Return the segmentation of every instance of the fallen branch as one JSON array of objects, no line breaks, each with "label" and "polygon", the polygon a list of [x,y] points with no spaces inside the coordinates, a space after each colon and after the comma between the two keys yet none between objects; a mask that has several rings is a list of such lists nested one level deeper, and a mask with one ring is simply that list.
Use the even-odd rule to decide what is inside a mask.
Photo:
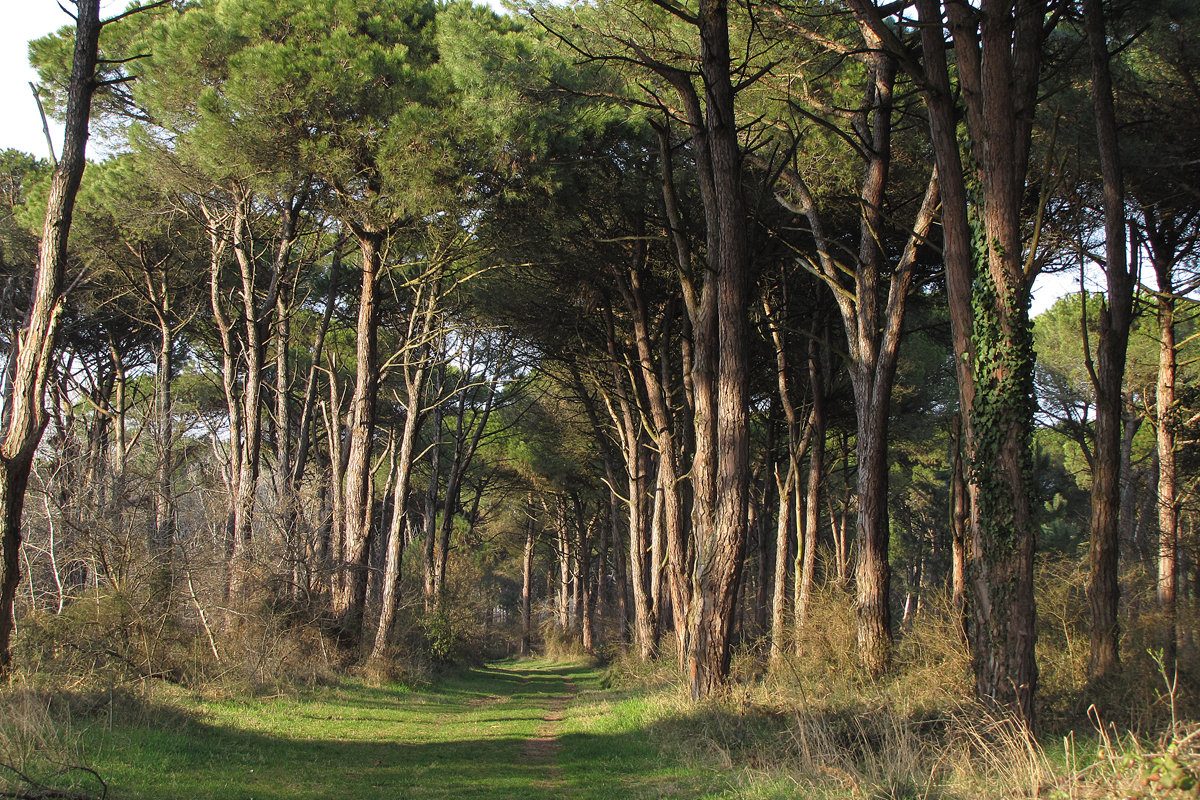
[{"label": "fallen branch", "polygon": [[[28,784],[29,789],[16,791],[0,790],[0,798],[12,798],[16,800],[97,800],[96,796],[80,792],[57,789],[38,782],[11,765],[0,762],[0,767],[11,772],[17,776],[19,784]],[[102,788],[99,800],[106,800],[108,785],[94,769],[81,766],[72,766],[61,770],[50,777],[52,779],[73,772],[86,772],[95,778]]]}]

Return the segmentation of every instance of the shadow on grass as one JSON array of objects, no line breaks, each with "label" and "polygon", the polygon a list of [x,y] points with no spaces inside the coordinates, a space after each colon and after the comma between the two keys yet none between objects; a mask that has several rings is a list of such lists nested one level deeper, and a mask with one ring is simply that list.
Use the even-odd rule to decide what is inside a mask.
[{"label": "shadow on grass", "polygon": [[[560,737],[555,757],[529,756],[525,746],[547,711],[538,701],[567,693],[565,679],[588,680],[584,667],[513,669],[492,667],[476,670],[429,693],[391,693],[386,689],[354,687],[311,702],[333,712],[326,716],[301,707],[270,709],[276,732],[264,732],[195,718],[159,725],[117,726],[90,734],[103,742],[97,766],[113,788],[113,796],[130,800],[206,799],[221,800],[329,800],[365,798],[427,800],[517,799],[538,800],[700,796],[679,783],[671,768],[662,764],[644,729],[604,735],[571,733]],[[479,700],[503,703],[502,709],[480,708]],[[254,712],[255,703],[234,706]]]}]

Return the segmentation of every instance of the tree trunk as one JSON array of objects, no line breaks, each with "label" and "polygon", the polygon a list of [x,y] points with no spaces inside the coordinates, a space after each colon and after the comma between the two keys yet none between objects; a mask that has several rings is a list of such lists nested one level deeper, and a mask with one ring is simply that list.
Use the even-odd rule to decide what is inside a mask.
[{"label": "tree trunk", "polygon": [[[314,335],[304,397],[300,410],[299,427],[286,490],[288,499],[285,521],[286,536],[295,544],[299,558],[298,566],[304,569],[304,580],[297,583],[306,592],[311,592],[313,588],[312,572],[315,565],[310,557],[316,555],[318,563],[324,559],[319,553],[310,552],[310,548],[320,552],[320,546],[310,545],[301,548],[301,502],[300,493],[309,457],[312,422],[315,413],[320,367],[323,357],[324,341],[329,328],[336,301],[344,241],[343,236],[339,236],[334,246],[324,313]],[[324,557],[328,556],[327,547]]]},{"label": "tree trunk", "polygon": [[85,152],[92,95],[97,87],[95,75],[100,29],[99,0],[77,0],[76,33],[68,95],[62,158],[52,174],[27,323],[17,334],[9,360],[12,364],[4,413],[4,439],[0,449],[0,669],[0,678],[11,670],[11,637],[14,626],[14,605],[20,578],[23,503],[33,458],[46,423],[44,401],[47,378],[61,320],[67,245],[76,196],[85,165]]},{"label": "tree trunk", "polygon": [[[982,0],[978,6],[945,2],[944,8],[955,52],[956,91],[951,84],[942,7],[936,0],[917,0],[921,62],[868,0],[849,0],[857,16],[899,60],[921,90],[928,113],[941,194],[943,247],[966,455],[972,467],[969,484],[973,602],[971,636],[977,696],[1033,725],[1033,698],[1037,682],[1033,558],[1036,539],[1029,482],[1033,420],[1033,351],[1028,309],[1032,279],[1036,273],[1036,252],[1025,259],[1022,218],[1044,38],[1048,30],[1045,0]],[[966,105],[966,126],[979,185],[978,198],[969,204],[966,177],[961,157],[956,98]],[[974,229],[968,216],[970,206],[977,210],[979,226]]]},{"label": "tree trunk", "polygon": [[433,607],[436,595],[435,588],[437,537],[437,503],[440,485],[441,442],[445,405],[442,401],[442,386],[445,381],[446,360],[443,356],[435,368],[433,379],[433,395],[434,409],[432,417],[430,455],[430,479],[425,499],[423,555],[425,607],[427,611]]},{"label": "tree trunk", "polygon": [[[1031,276],[1024,270],[1021,216],[1044,32],[1045,4],[1042,0],[1018,0],[1014,8],[986,0],[980,10],[946,4],[972,148],[982,177],[981,204],[983,248],[973,251],[974,231],[967,217],[968,201],[945,51],[941,12],[934,0],[918,0],[927,75],[923,92],[929,113],[942,194],[944,253],[967,458],[974,466],[970,474],[971,582],[973,593],[971,636],[977,695],[988,704],[1010,711],[1032,726],[1037,675],[1033,562],[1036,534],[1032,520],[1028,479],[1033,422],[1032,343],[1028,313]],[[972,278],[978,290],[972,298]]]},{"label": "tree trunk", "polygon": [[594,593],[591,587],[591,555],[592,539],[591,532],[598,518],[598,511],[589,523],[586,519],[586,509],[577,492],[572,495],[578,535],[575,543],[576,559],[575,583],[578,600],[576,604],[582,646],[585,653],[592,654],[595,650],[594,611]]},{"label": "tree trunk", "polygon": [[[474,350],[477,342],[473,342],[459,394],[459,402],[455,418],[454,441],[455,445],[453,459],[450,464],[443,504],[443,510],[437,542],[433,590],[435,605],[440,602],[445,585],[451,534],[456,510],[460,501],[462,482],[471,464],[489,420],[496,396],[500,371],[503,367],[504,355],[500,355],[495,364],[496,372],[488,378],[481,372],[479,376],[473,375]],[[481,379],[486,382],[487,394],[482,410],[478,412],[472,411],[468,422],[467,408],[471,394]]]},{"label": "tree trunk", "polygon": [[617,402],[616,407],[608,403],[626,463],[628,518],[629,522],[628,581],[632,591],[634,639],[639,658],[645,661],[657,656],[657,624],[649,590],[649,570],[657,566],[648,564],[648,554],[646,506],[648,460],[642,431],[633,412],[627,385],[622,374],[616,348],[615,327],[611,309],[606,309],[607,347]]},{"label": "tree trunk", "polygon": [[859,244],[852,289],[844,286],[843,271],[830,253],[820,211],[802,176],[790,168],[779,171],[800,202],[791,210],[807,215],[818,253],[818,273],[830,287],[843,320],[855,397],[857,466],[857,526],[856,610],[859,658],[870,675],[878,677],[890,666],[891,635],[887,439],[890,401],[907,298],[918,243],[931,227],[938,199],[938,185],[935,171],[914,223],[914,232],[895,266],[888,263],[877,239],[886,221],[884,212],[891,153],[893,93],[898,63],[865,21],[859,25],[868,53],[869,74],[863,108],[856,126],[865,163],[860,190]]},{"label": "tree trunk", "polygon": [[372,531],[371,455],[376,416],[377,391],[379,378],[377,345],[379,306],[378,288],[382,267],[380,250],[385,234],[352,226],[361,250],[362,280],[356,332],[356,378],[350,409],[348,460],[345,473],[343,562],[346,573],[345,582],[335,600],[335,611],[338,615],[343,640],[349,644],[357,644],[361,636],[368,584],[370,543]]},{"label": "tree trunk", "polygon": [[[1158,286],[1156,299],[1159,334],[1159,361],[1156,396],[1158,479],[1157,484],[1158,506],[1157,581],[1156,600],[1163,619],[1157,643],[1163,650],[1166,663],[1173,665],[1177,654],[1178,543],[1180,500],[1177,493],[1176,446],[1176,396],[1177,354],[1175,320],[1176,299],[1171,260],[1157,236],[1151,236],[1151,250]],[[1147,228],[1151,227],[1151,210],[1146,210]]]},{"label": "tree trunk", "polygon": [[1126,245],[1125,200],[1105,23],[1100,0],[1082,0],[1091,61],[1092,96],[1104,189],[1105,235],[1105,270],[1108,286],[1108,301],[1100,312],[1098,362],[1092,379],[1096,394],[1091,531],[1089,553],[1090,575],[1088,594],[1091,617],[1089,672],[1091,679],[1105,678],[1119,668],[1119,551],[1121,425],[1123,406],[1122,389],[1132,311],[1134,281],[1129,272]]},{"label": "tree trunk", "polygon": [[[154,424],[156,459],[154,490],[154,518],[148,550],[159,565],[162,576],[166,578],[164,588],[170,584],[170,563],[174,546],[174,499],[172,486],[173,462],[173,431],[172,384],[174,368],[174,336],[166,308],[162,308],[163,313],[158,318],[160,339],[155,380],[155,417]],[[161,299],[168,302],[165,290]]]},{"label": "tree trunk", "polygon": [[782,304],[777,314],[768,293],[762,299],[765,315],[769,323],[776,363],[776,378],[778,401],[785,414],[788,458],[785,476],[782,481],[775,466],[778,499],[770,638],[770,652],[769,659],[773,669],[779,666],[785,651],[789,574],[793,566],[790,555],[792,540],[796,539],[799,556],[803,551],[803,539],[796,534],[797,528],[800,462],[811,438],[811,415],[802,438],[799,415],[790,392],[788,377],[789,369],[785,335],[788,316],[788,298],[785,276],[779,281]]},{"label": "tree trunk", "polygon": [[[712,283],[711,305],[705,304],[693,323],[696,452],[693,461],[695,559],[691,603],[688,615],[687,681],[693,700],[712,695],[728,677],[733,619],[747,536],[749,457],[746,350],[747,330],[746,308],[748,261],[746,234],[747,220],[741,186],[741,170],[730,62],[727,0],[701,0],[697,17],[701,43],[700,66],[704,84],[706,112],[702,118],[695,109],[688,112],[691,131],[702,129],[708,134],[707,164],[699,164],[701,191],[705,196],[710,274],[705,284],[706,296]],[[698,148],[698,161],[705,160]]]},{"label": "tree trunk", "polygon": [[951,597],[954,616],[963,642],[967,642],[967,569],[968,559],[967,546],[968,498],[963,458],[962,425],[961,416],[956,415],[952,422],[951,447],[950,524],[951,530]]},{"label": "tree trunk", "polygon": [[815,571],[819,526],[820,490],[823,482],[826,428],[824,411],[825,389],[823,371],[818,354],[818,344],[815,337],[809,339],[809,368],[812,402],[809,462],[802,526],[802,538],[797,551],[795,571],[796,581],[794,612],[794,626],[797,634],[795,651],[799,655],[799,631],[807,622],[815,578]]},{"label": "tree trunk", "polygon": [[428,295],[422,304],[419,295],[408,327],[405,347],[412,355],[403,360],[403,370],[407,393],[407,404],[397,457],[397,471],[392,498],[392,513],[387,542],[380,614],[370,659],[376,660],[384,657],[395,618],[404,542],[403,522],[406,517],[416,441],[423,412],[422,404],[429,366],[429,349],[428,342],[439,292],[435,286],[427,286]]},{"label": "tree trunk", "polygon": [[532,618],[531,613],[533,572],[536,540],[536,518],[532,492],[527,500],[527,517],[526,538],[524,548],[522,589],[521,600],[522,605],[521,628],[522,632],[520,650],[522,656],[528,657],[531,653]]},{"label": "tree trunk", "polygon": [[778,472],[780,464],[776,463],[776,479],[778,490],[778,511],[776,523],[775,552],[771,616],[769,662],[772,669],[776,669],[782,664],[787,636],[787,603],[789,583],[789,573],[793,566],[790,552],[796,526],[795,513],[798,476],[795,459],[789,457],[784,478],[780,479]]}]

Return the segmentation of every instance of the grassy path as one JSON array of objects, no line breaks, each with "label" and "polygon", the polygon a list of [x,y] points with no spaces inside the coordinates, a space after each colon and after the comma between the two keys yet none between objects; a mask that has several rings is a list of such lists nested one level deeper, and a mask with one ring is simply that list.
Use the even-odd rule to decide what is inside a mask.
[{"label": "grassy path", "polygon": [[601,691],[598,674],[584,666],[523,662],[483,667],[425,692],[347,684],[306,695],[189,704],[180,709],[168,705],[140,721],[93,725],[87,736],[89,751],[100,753],[94,764],[110,783],[114,800],[163,800],[181,798],[223,800],[452,799],[587,800],[616,797],[627,798],[704,797],[693,775],[661,762],[635,702]]}]

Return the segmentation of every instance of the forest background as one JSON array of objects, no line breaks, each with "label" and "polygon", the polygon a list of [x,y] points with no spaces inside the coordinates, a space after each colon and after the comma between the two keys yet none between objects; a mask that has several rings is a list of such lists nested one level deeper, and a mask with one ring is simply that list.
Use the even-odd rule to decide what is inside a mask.
[{"label": "forest background", "polygon": [[[312,680],[351,669],[418,680],[440,666],[546,648],[669,666],[692,701],[728,697],[731,679],[793,683],[816,671],[849,675],[867,695],[928,667],[958,700],[1025,730],[1067,731],[1093,713],[1186,742],[1178,716],[1197,665],[1195,309],[1200,8],[1195,2],[834,3],[730,5],[712,0],[539,5],[502,14],[466,3],[223,0],[151,4],[101,21],[96,0],[78,0],[79,24],[30,45],[47,113],[65,120],[65,144],[56,163],[9,149],[0,160],[0,260],[5,352],[0,670],[9,676],[97,676],[188,685]],[[1102,291],[1071,293],[1031,321],[1031,286],[1045,272],[1098,276]],[[88,135],[110,155],[84,166]]]}]

